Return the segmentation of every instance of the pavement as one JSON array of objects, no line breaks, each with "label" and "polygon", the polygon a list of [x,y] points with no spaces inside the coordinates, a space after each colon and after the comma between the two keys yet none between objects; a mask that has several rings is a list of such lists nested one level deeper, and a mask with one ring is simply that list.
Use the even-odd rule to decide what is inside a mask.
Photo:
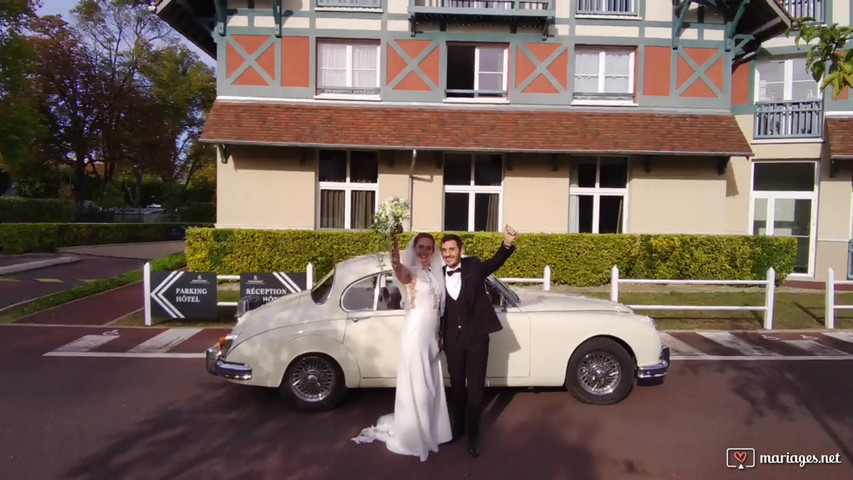
[{"label": "pavement", "polygon": [[184,250],[184,241],[116,244],[63,248],[55,253],[49,253],[14,255],[0,255],[0,311],[99,279],[109,278],[141,269],[145,262]]},{"label": "pavement", "polygon": [[[463,479],[688,479],[709,480],[751,478],[845,480],[853,478],[853,412],[850,408],[853,383],[838,380],[853,375],[853,362],[674,362],[662,385],[636,387],[623,402],[605,407],[578,403],[562,389],[486,388],[481,456],[470,458],[464,440],[442,446],[423,463],[416,458],[393,454],[382,443],[356,444],[349,440],[394,408],[394,388],[350,390],[337,410],[316,414],[301,413],[280,398],[276,390],[236,385],[207,373],[198,353],[218,332],[197,332],[179,349],[193,356],[162,356],[158,351],[170,343],[149,341],[170,331],[162,329],[0,325],[7,347],[0,350],[0,374],[9,388],[0,388],[0,411],[15,413],[0,416],[0,479],[72,478],[77,479],[138,478],[284,478],[300,480],[352,478]],[[101,356],[91,358],[58,355],[88,342]],[[808,455],[836,457],[841,464],[798,464],[798,459]],[[745,471],[738,471],[729,450],[750,451]],[[761,463],[761,455],[775,455],[780,464]]]}]

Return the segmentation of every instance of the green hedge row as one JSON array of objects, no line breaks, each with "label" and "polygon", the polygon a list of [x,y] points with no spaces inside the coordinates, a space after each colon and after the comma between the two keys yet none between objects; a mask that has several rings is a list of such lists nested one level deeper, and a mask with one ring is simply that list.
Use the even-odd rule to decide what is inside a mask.
[{"label": "green hedge row", "polygon": [[[791,238],[755,236],[586,234],[520,234],[517,239],[517,250],[497,274],[502,277],[542,278],[545,265],[551,266],[553,283],[580,286],[595,286],[609,283],[612,266],[618,265],[621,278],[756,280],[765,279],[767,270],[771,266],[776,270],[778,283],[793,271],[796,255],[796,240]],[[237,274],[245,272],[303,271],[309,261],[315,265],[315,279],[321,278],[336,262],[362,254],[387,250],[389,244],[373,232],[241,230],[199,228],[188,231],[186,250],[188,267],[193,271],[208,271],[223,274]],[[488,258],[499,248],[503,238],[501,233],[461,233],[467,255]],[[408,242],[413,233],[404,233],[400,239],[401,246]]]},{"label": "green hedge row", "polygon": [[179,239],[183,234],[183,229],[189,226],[211,226],[207,224],[194,225],[179,223],[129,223],[117,224],[95,223],[0,223],[0,249],[7,254],[15,254],[29,252],[48,252],[60,247],[117,243],[146,242]]},{"label": "green hedge row", "polygon": [[0,201],[0,223],[31,222],[73,222],[75,218],[75,204],[72,200],[56,199],[21,198],[14,197],[2,197]]}]

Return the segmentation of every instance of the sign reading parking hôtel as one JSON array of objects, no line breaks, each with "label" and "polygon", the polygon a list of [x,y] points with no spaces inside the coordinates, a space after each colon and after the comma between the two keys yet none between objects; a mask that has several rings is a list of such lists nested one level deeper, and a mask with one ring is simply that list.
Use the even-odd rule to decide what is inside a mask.
[{"label": "sign reading parking h\u00f4tel", "polygon": [[217,273],[206,273],[175,271],[169,272],[151,272],[152,283],[151,298],[152,313],[156,316],[175,319],[190,318],[196,319],[217,318]]},{"label": "sign reading parking h\u00f4tel", "polygon": [[274,273],[245,273],[240,275],[240,294],[241,298],[252,296],[261,297],[263,303],[267,303],[282,296],[302,291],[301,285],[306,285],[306,273],[292,273],[276,272]]}]

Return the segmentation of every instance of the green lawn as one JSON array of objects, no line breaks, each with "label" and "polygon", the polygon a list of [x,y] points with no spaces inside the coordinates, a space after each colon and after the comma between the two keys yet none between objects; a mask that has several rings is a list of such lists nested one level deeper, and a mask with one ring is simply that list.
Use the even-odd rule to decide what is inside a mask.
[{"label": "green lawn", "polygon": [[[636,308],[635,311],[652,317],[657,321],[660,329],[669,330],[722,329],[741,329],[746,330],[763,328],[763,311],[721,311],[649,310]],[[764,306],[765,297],[763,292],[674,292],[658,293],[636,292],[620,292],[619,301],[627,305],[694,305]],[[824,329],[825,298],[823,290],[813,293],[791,292],[777,292],[774,305],[775,310],[773,325],[773,330],[794,329]],[[853,328],[853,311],[836,310],[836,328]],[[853,304],[853,293],[836,294],[836,304]],[[589,292],[584,294],[600,298],[609,298],[609,292]]]}]

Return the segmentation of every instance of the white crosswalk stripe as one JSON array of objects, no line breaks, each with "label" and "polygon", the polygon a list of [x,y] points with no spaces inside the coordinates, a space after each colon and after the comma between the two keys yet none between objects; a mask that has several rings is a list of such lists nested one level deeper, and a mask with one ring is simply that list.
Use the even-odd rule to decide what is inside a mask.
[{"label": "white crosswalk stripe", "polygon": [[823,335],[829,336],[842,341],[850,343],[853,343],[853,332],[845,331],[840,332],[823,332],[822,331]]},{"label": "white crosswalk stripe", "polygon": [[118,335],[86,335],[82,337],[58,348],[53,351],[60,352],[87,352],[118,338]]},{"label": "white crosswalk stripe", "polygon": [[851,355],[848,353],[823,344],[810,337],[811,338],[784,340],[779,340],[784,343],[806,351],[815,355],[836,356]]},{"label": "white crosswalk stripe", "polygon": [[726,347],[734,350],[743,355],[760,356],[766,356],[770,357],[783,355],[773,352],[752,344],[728,332],[695,332],[710,340],[718,343]]},{"label": "white crosswalk stripe", "polygon": [[145,352],[152,353],[160,353],[168,351],[192,336],[203,330],[200,328],[171,328],[144,342],[130,349],[129,352],[134,353],[141,353]]},{"label": "white crosswalk stripe", "polygon": [[676,338],[670,334],[665,332],[660,332],[661,339],[663,344],[669,346],[671,350],[671,355],[682,356],[699,356],[706,355],[705,353],[699,350]]}]

